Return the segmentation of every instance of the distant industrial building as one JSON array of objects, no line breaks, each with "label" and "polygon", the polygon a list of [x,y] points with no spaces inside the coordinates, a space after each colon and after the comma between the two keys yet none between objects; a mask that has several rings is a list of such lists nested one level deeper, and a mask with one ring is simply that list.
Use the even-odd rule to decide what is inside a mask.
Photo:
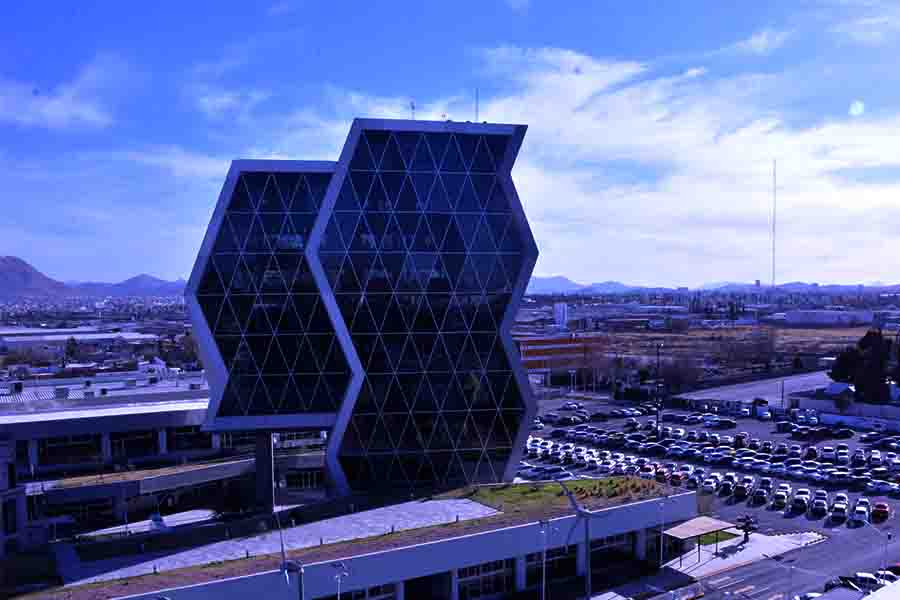
[{"label": "distant industrial building", "polygon": [[556,327],[560,330],[566,330],[568,327],[568,321],[569,317],[568,304],[564,302],[558,302],[553,305],[554,320]]}]

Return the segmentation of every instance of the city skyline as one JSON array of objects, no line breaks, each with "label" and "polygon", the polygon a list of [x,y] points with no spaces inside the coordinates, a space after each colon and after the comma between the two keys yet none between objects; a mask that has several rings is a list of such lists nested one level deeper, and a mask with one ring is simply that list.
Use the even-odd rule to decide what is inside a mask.
[{"label": "city skyline", "polygon": [[[10,198],[0,222],[5,254],[21,256],[57,280],[121,280],[143,271],[170,280],[186,276],[205,229],[217,186],[232,158],[335,158],[352,116],[409,117],[415,101],[417,118],[473,120],[475,88],[480,92],[479,120],[527,123],[531,129],[520,156],[516,183],[542,252],[535,275],[563,275],[582,282],[617,280],[634,284],[694,287],[714,280],[770,282],[771,161],[779,160],[779,239],[777,281],[893,282],[891,219],[900,173],[890,145],[900,132],[900,113],[891,108],[900,95],[887,60],[900,41],[900,13],[888,3],[862,1],[795,4],[759,3],[752,13],[703,3],[670,8],[643,3],[591,12],[563,12],[537,1],[472,5],[479,17],[465,27],[448,27],[441,7],[379,7],[377,20],[364,10],[338,23],[323,8],[283,2],[257,8],[187,7],[184,22],[195,24],[173,33],[165,14],[79,10],[48,17],[35,8],[19,7],[12,16],[21,26],[0,43],[6,57],[0,68],[0,167]],[[40,31],[44,44],[25,43]],[[400,15],[420,24],[411,32]]]}]

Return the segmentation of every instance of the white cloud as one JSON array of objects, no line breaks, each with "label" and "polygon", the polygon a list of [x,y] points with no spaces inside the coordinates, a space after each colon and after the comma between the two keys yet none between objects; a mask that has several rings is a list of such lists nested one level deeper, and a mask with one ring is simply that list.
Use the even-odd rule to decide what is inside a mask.
[{"label": "white cloud", "polygon": [[863,115],[865,111],[865,105],[863,101],[859,100],[854,100],[849,107],[848,114],[852,117],[857,117]]},{"label": "white cloud", "polygon": [[788,31],[781,31],[770,29],[764,29],[755,33],[748,38],[740,41],[727,48],[732,51],[745,54],[766,55],[782,47],[792,33]]},{"label": "white cloud", "polygon": [[230,164],[230,160],[189,151],[177,146],[147,148],[140,151],[132,151],[113,153],[112,158],[130,161],[149,166],[168,170],[175,178],[192,178],[224,180]]},{"label": "white cloud", "polygon": [[897,6],[879,5],[878,10],[865,15],[850,18],[832,27],[832,32],[845,37],[856,43],[872,46],[882,45],[897,38],[900,33],[900,10]]},{"label": "white cloud", "polygon": [[507,5],[513,10],[518,12],[522,11],[527,10],[530,4],[530,0],[506,0]]},{"label": "white cloud", "polygon": [[186,93],[196,108],[209,118],[214,119],[219,119],[227,116],[232,117],[247,117],[254,108],[271,97],[270,92],[263,90],[231,90],[209,85],[192,85],[187,88]]},{"label": "white cloud", "polygon": [[97,58],[82,68],[73,80],[46,88],[35,83],[0,79],[0,120],[16,124],[51,129],[62,129],[80,126],[100,128],[109,126],[114,120],[111,110],[103,98],[104,94],[111,91],[128,77],[128,66],[115,56],[105,55]]}]

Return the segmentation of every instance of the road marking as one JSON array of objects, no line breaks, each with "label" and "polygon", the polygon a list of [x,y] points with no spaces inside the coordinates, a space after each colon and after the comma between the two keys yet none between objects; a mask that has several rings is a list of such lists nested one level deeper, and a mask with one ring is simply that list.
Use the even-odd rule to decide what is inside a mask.
[{"label": "road marking", "polygon": [[732,593],[739,594],[745,594],[750,591],[755,589],[756,586],[751,584],[738,589],[732,590]]},{"label": "road marking", "polygon": [[758,596],[771,588],[773,586],[766,586],[754,591],[756,592],[752,595],[754,596]]},{"label": "road marking", "polygon": [[783,593],[777,593],[768,597],[766,600],[779,600],[783,597]]},{"label": "road marking", "polygon": [[731,580],[733,578],[730,576],[726,576],[711,580],[708,582],[712,585],[718,585],[723,582]]}]

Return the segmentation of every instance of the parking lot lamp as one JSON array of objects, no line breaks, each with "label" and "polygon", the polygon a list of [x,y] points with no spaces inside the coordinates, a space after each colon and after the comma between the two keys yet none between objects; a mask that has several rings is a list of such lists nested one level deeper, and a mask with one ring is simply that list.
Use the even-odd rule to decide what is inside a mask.
[{"label": "parking lot lamp", "polygon": [[656,385],[655,389],[656,425],[657,441],[661,440],[661,415],[662,403],[661,384],[660,379],[661,375],[660,368],[660,354],[664,344],[660,342],[656,346]]},{"label": "parking lot lamp", "polygon": [[551,524],[550,519],[543,519],[539,521],[540,532],[542,536],[542,558],[541,593],[540,600],[546,600],[546,569],[547,547],[547,537]]},{"label": "parking lot lamp", "polygon": [[880,570],[884,570],[886,565],[887,546],[892,540],[892,533],[888,532],[887,533],[883,532],[868,521],[864,521],[865,525],[877,532],[880,536],[881,535],[884,541],[883,546],[882,557]]}]

